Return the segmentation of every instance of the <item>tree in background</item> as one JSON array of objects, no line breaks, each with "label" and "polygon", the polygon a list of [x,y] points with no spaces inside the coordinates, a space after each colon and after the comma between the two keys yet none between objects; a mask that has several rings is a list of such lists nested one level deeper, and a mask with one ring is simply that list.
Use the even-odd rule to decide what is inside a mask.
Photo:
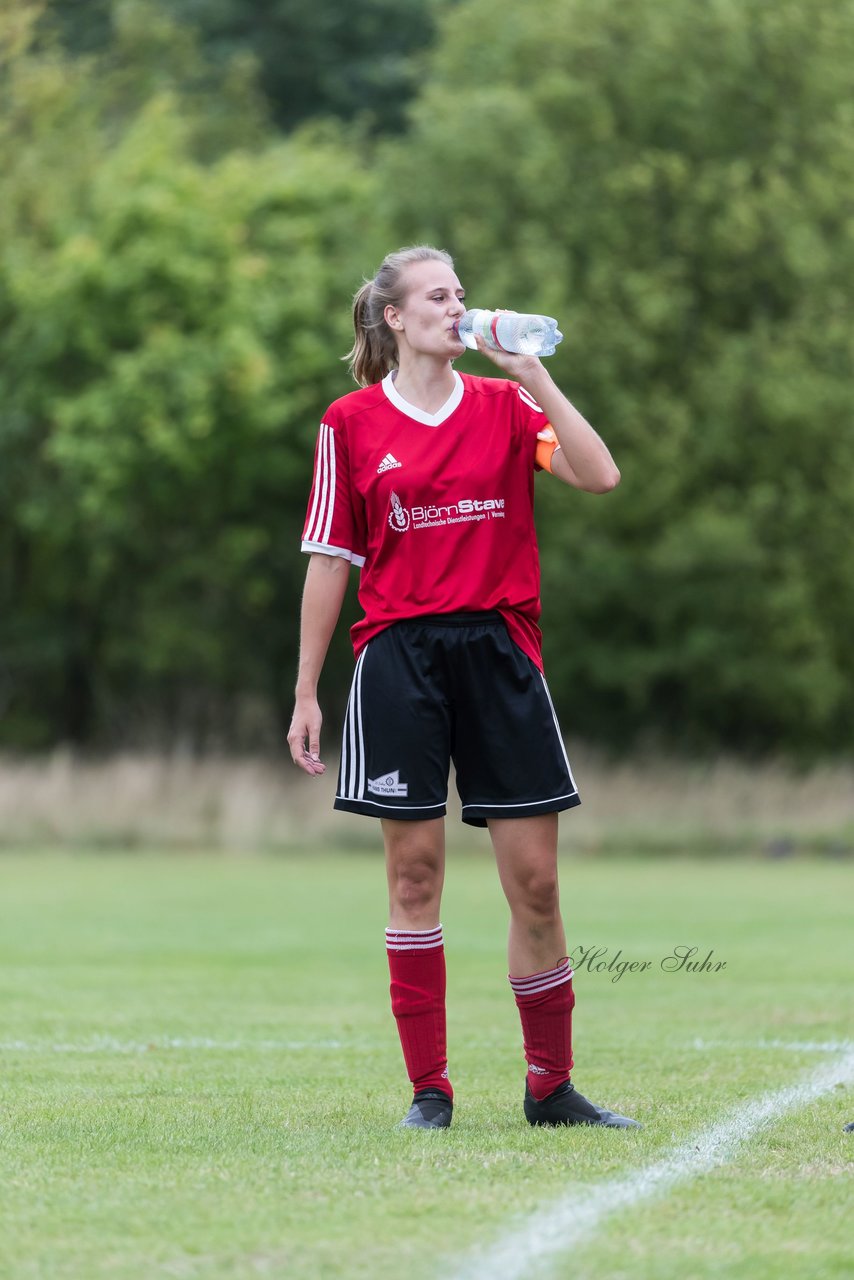
[{"label": "tree in background", "polygon": [[100,76],[97,62],[32,51],[25,22],[5,26],[1,143],[3,252],[0,262],[0,645],[5,741],[38,746],[54,740],[127,740],[142,724],[203,739],[214,709],[219,730],[235,735],[234,710],[251,698],[289,718],[301,569],[298,542],[317,423],[336,379],[344,391],[347,375],[333,361],[349,345],[348,302],[369,233],[364,231],[356,260],[352,227],[367,225],[373,183],[350,148],[319,132],[256,151],[226,143],[214,160],[216,112],[158,74],[152,94],[131,92],[147,80],[145,42],[133,41],[137,61]]},{"label": "tree in background", "polygon": [[566,499],[540,484],[549,676],[563,694],[572,730],[622,744],[646,729],[687,744],[816,750],[854,746],[854,579],[854,437],[851,406],[854,155],[854,11],[845,0],[805,0],[800,5],[769,6],[762,0],[725,0],[708,7],[678,0],[545,0],[527,9],[471,0],[449,16],[404,146],[387,151],[389,179],[400,194],[399,238],[425,234],[455,250],[473,304],[545,311],[560,317],[567,337],[553,368],[615,449],[624,481],[608,500]]},{"label": "tree in background", "polygon": [[[286,131],[309,119],[331,116],[348,120],[364,114],[376,132],[396,132],[403,127],[406,106],[417,84],[420,54],[434,42],[438,16],[457,0],[363,0],[357,5],[344,0],[183,0],[158,0],[143,7],[164,14],[176,28],[192,28],[212,70],[246,56],[257,63],[260,87],[269,104],[272,119]],[[57,32],[71,52],[103,52],[111,47],[114,25],[121,22],[129,0],[88,0],[82,5],[71,0],[50,0],[45,13],[45,28]]]},{"label": "tree in background", "polygon": [[[538,482],[549,676],[571,731],[622,748],[647,733],[672,745],[850,752],[854,719],[854,582],[854,439],[850,411],[852,230],[854,12],[846,0],[804,0],[798,7],[730,0],[703,7],[670,0],[549,0],[524,9],[501,0],[448,0],[439,42],[401,137],[370,142],[368,127],[325,123],[274,133],[245,56],[220,61],[201,51],[190,30],[148,4],[116,4],[106,40],[80,26],[77,54],[50,40],[41,5],[4,2],[0,31],[0,743],[127,742],[142,722],[199,742],[243,742],[247,706],[265,726],[289,716],[302,560],[297,550],[317,422],[326,404],[351,386],[338,357],[350,345],[349,295],[392,245],[429,238],[453,250],[472,302],[557,314],[568,337],[552,363],[558,377],[615,449],[624,482],[604,501]],[[348,682],[344,634],[329,678]],[[51,13],[97,15],[95,5],[51,5]]]}]

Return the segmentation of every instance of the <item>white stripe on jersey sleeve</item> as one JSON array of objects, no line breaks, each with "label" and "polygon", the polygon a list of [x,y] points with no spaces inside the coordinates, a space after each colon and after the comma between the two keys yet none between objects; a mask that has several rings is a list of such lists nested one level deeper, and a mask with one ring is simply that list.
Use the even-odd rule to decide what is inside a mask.
[{"label": "white stripe on jersey sleeve", "polygon": [[358,567],[363,567],[366,557],[358,555],[348,548],[329,543],[334,513],[336,497],[336,452],[334,431],[327,423],[320,423],[316,465],[313,487],[314,495],[301,546],[302,551],[309,554],[322,553],[346,559]]},{"label": "white stripe on jersey sleeve", "polygon": [[323,448],[327,424],[321,423],[319,430],[319,435],[317,447],[317,454],[316,473],[314,479],[314,495],[309,517],[306,524],[305,534],[307,539],[311,541],[311,535],[315,525],[321,489],[321,475],[323,468]]},{"label": "white stripe on jersey sleeve", "polygon": [[518,393],[521,400],[537,413],[544,413],[541,407],[535,400],[527,390],[519,384],[518,389]]},{"label": "white stripe on jersey sleeve", "polygon": [[308,540],[322,541],[321,532],[327,513],[327,505],[330,499],[329,486],[329,448],[332,431],[326,424],[321,424],[321,434],[319,446],[318,471],[315,483],[319,492],[319,501],[317,505],[317,515],[307,532]]},{"label": "white stripe on jersey sleeve", "polygon": [[322,536],[320,540],[325,543],[329,539],[336,497],[336,469],[334,432],[330,429],[329,434],[329,496],[327,504],[327,517]]}]

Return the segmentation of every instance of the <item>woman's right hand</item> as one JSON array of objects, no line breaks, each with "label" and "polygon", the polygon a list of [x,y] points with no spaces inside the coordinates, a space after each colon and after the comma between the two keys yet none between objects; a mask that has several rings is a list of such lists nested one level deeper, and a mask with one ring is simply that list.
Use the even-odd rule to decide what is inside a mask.
[{"label": "woman's right hand", "polygon": [[287,739],[294,763],[312,777],[324,774],[326,767],[320,759],[320,732],[322,721],[322,715],[316,698],[298,695]]}]

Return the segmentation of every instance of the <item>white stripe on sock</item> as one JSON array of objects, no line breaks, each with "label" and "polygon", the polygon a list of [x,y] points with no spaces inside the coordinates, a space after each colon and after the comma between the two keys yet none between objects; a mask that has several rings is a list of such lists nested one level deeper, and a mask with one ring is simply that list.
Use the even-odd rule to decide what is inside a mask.
[{"label": "white stripe on sock", "polygon": [[443,930],[441,924],[434,929],[417,931],[409,931],[386,929],[385,934],[387,951],[422,951],[437,949],[443,945]]},{"label": "white stripe on sock", "polygon": [[570,967],[567,958],[552,970],[520,978],[509,977],[509,981],[514,994],[522,996],[536,994],[560,985],[570,980],[573,976],[573,971]]}]

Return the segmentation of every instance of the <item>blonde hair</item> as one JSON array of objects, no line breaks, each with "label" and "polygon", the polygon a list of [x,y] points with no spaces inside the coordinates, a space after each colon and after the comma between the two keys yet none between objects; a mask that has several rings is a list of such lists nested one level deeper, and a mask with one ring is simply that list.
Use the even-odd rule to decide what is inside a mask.
[{"label": "blonde hair", "polygon": [[437,259],[453,269],[453,260],[447,252],[425,245],[406,247],[388,254],[372,280],[366,280],[355,295],[353,305],[354,345],[343,359],[347,360],[354,379],[361,386],[368,386],[380,381],[387,373],[398,366],[397,344],[394,334],[383,317],[386,306],[400,306],[404,299],[406,291],[404,285],[405,270],[411,263]]}]

